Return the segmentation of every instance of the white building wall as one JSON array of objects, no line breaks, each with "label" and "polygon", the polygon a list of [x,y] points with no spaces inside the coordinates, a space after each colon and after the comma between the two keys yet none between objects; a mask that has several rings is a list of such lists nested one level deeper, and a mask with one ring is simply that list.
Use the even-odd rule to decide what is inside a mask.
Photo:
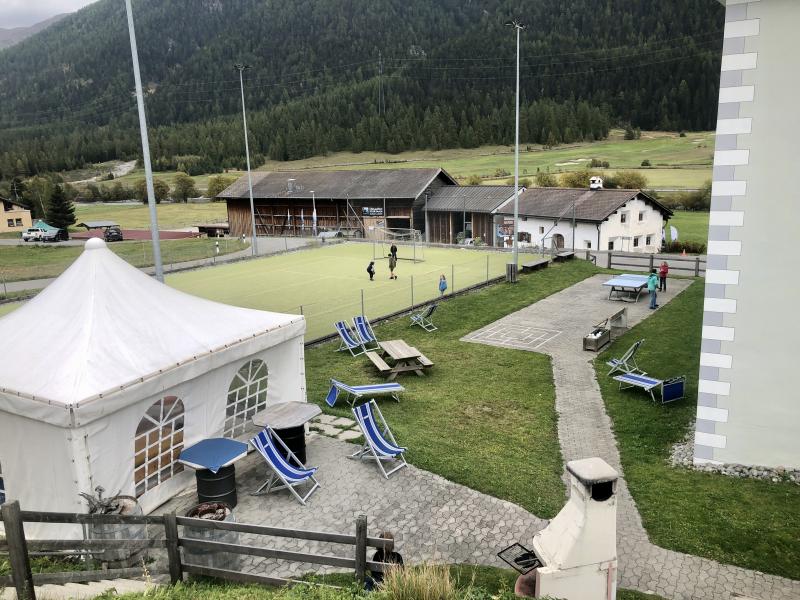
[{"label": "white building wall", "polygon": [[[547,238],[544,245],[549,248],[552,244],[552,238],[558,234],[562,235],[564,240],[563,248],[568,249],[573,249],[573,230],[571,220],[559,222],[552,230],[554,219],[542,219],[530,217],[520,217],[519,232],[531,233],[531,245],[541,246],[543,237],[546,232]],[[591,244],[591,249],[597,249],[598,237],[598,231],[595,224],[578,222],[575,228],[575,249],[587,249],[587,243]]]},{"label": "white building wall", "polygon": [[797,26],[800,21],[800,2],[793,0],[727,2],[713,178],[695,442],[695,462],[729,463],[800,468],[800,402],[791,376],[797,368],[797,279],[792,259],[800,232],[797,207],[796,158],[800,127],[797,99],[800,94],[798,75],[800,48]]},{"label": "white building wall", "polygon": [[[654,253],[660,251],[662,243],[661,237],[665,222],[662,214],[658,209],[639,199],[633,199],[627,203],[619,210],[610,216],[601,226],[600,250],[610,250],[630,252],[645,252]],[[608,245],[613,241],[613,249]],[[625,223],[621,221],[625,214]]]}]

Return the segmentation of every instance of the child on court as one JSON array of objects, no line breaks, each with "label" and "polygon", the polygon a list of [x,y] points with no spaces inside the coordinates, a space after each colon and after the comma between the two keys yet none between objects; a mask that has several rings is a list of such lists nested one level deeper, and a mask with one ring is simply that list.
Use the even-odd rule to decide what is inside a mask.
[{"label": "child on court", "polygon": [[440,297],[444,295],[446,290],[448,286],[445,274],[441,274],[438,287],[440,292]]},{"label": "child on court", "polygon": [[647,282],[647,286],[650,297],[650,302],[649,309],[655,310],[654,309],[658,308],[657,299],[658,277],[656,273],[656,269],[654,267],[650,272]]},{"label": "child on court", "polygon": [[370,279],[370,281],[374,281],[373,280],[375,273],[374,261],[370,261],[370,262],[366,270],[369,275]]},{"label": "child on court", "polygon": [[396,269],[397,260],[396,256],[390,253],[389,258],[390,279],[397,279],[397,277],[394,273],[395,267]]},{"label": "child on court", "polygon": [[666,292],[666,283],[669,270],[668,262],[663,261],[659,267],[659,291]]}]

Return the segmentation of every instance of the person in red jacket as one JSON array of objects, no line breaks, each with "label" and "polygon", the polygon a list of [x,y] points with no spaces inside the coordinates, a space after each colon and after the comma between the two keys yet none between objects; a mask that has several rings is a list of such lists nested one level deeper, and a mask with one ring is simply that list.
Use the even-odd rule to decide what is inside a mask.
[{"label": "person in red jacket", "polygon": [[663,261],[659,268],[659,291],[666,292],[666,282],[669,270],[668,262]]}]

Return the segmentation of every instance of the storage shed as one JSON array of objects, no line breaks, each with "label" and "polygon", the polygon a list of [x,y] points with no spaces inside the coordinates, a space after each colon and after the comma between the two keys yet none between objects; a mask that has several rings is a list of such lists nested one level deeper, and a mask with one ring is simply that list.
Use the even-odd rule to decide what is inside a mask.
[{"label": "storage shed", "polygon": [[157,507],[195,480],[176,460],[183,448],[209,436],[245,437],[253,413],[279,401],[305,401],[304,345],[305,320],[302,316],[272,313],[224,305],[182,293],[152,279],[112,253],[101,239],[90,239],[80,257],[66,271],[35,298],[0,320],[0,336],[7,350],[0,364],[0,461],[7,499],[18,499],[24,510],[86,512],[78,493],[102,486],[109,492],[136,496],[146,512]]}]

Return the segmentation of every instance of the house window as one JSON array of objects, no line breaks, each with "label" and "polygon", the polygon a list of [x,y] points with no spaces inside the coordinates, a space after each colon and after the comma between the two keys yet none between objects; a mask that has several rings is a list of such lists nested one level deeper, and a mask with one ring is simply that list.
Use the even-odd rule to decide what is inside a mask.
[{"label": "house window", "polygon": [[608,243],[608,250],[614,250],[614,241],[612,240],[611,239]]},{"label": "house window", "polygon": [[623,213],[620,213],[620,223],[624,223],[623,224],[627,222],[627,213]]},{"label": "house window", "polygon": [[545,229],[544,226],[540,226],[539,229],[539,234],[543,234],[545,233]]},{"label": "house window", "polygon": [[648,246],[652,245],[651,244],[652,236],[648,235],[647,237],[646,235],[646,240],[645,244]]},{"label": "house window", "polygon": [[177,461],[183,448],[184,436],[184,407],[182,401],[175,396],[166,396],[151,406],[139,423],[134,440],[135,451],[134,480],[136,497],[140,497],[148,491],[153,489],[173,476],[183,471],[183,465]]},{"label": "house window", "polygon": [[261,360],[253,360],[241,367],[234,377],[230,385],[227,400],[223,437],[231,437],[231,438],[244,433],[251,418],[258,412],[266,408],[267,397],[268,371],[267,365]]},{"label": "house window", "polygon": [[2,464],[0,464],[0,505],[2,505],[6,500],[5,486],[2,474]]},{"label": "house window", "polygon": [[638,247],[639,245],[639,237],[634,237],[633,240],[633,247]]},{"label": "house window", "polygon": [[638,215],[638,221],[640,222],[644,221],[644,212],[639,212]]},{"label": "house window", "polygon": [[13,227],[14,225],[14,220],[12,219],[7,219],[7,226],[9,227]]},{"label": "house window", "polygon": [[587,249],[591,249],[592,247],[592,242],[589,240],[585,240],[585,248]]},{"label": "house window", "polygon": [[531,236],[530,232],[526,232],[520,231],[518,233],[518,241],[521,242],[525,242],[530,243],[531,241]]},{"label": "house window", "polygon": [[16,220],[15,218],[15,226],[20,227],[23,225],[22,219],[21,218],[17,218]]}]

